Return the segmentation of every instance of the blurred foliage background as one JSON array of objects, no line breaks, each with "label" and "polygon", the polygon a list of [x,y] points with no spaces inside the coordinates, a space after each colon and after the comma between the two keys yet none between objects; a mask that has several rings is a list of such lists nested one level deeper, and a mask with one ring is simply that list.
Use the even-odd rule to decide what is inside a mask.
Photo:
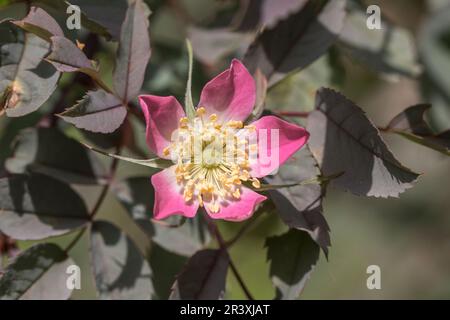
[{"label": "blurred foliage background", "polygon": [[[385,140],[401,162],[422,175],[416,186],[395,199],[360,198],[331,188],[324,202],[324,212],[330,226],[332,243],[328,261],[323,255],[301,297],[305,299],[331,299],[360,298],[369,299],[450,298],[450,163],[444,155],[408,141],[399,136],[385,135]],[[448,1],[402,0],[359,1],[364,6],[375,3],[381,7],[382,17],[411,33],[423,71],[419,76],[396,76],[380,74],[335,46],[327,55],[299,73],[298,85],[293,89],[289,82],[277,85],[269,94],[267,104],[292,111],[311,110],[315,91],[322,86],[333,86],[361,106],[378,126],[385,126],[391,118],[407,107],[422,102],[434,104],[429,119],[436,130],[448,129],[450,122],[450,9]],[[150,19],[152,55],[142,92],[160,95],[176,95],[182,102],[187,71],[187,63],[184,40],[188,35],[188,25],[211,29],[227,25],[239,6],[238,1],[224,0],[147,0],[152,12]],[[274,293],[268,274],[268,265],[263,247],[266,236],[284,233],[287,229],[275,215],[261,218],[230,252],[255,298],[272,299]],[[12,140],[20,129],[38,122],[49,107],[65,94],[65,101],[74,101],[83,95],[82,87],[69,75],[64,75],[57,90],[40,110],[24,117],[12,119],[0,117],[0,164],[10,155]],[[198,98],[200,90],[208,79],[229,64],[230,58],[243,50],[239,38],[233,48],[237,53],[228,53],[213,63],[200,63],[201,48],[194,46],[197,56],[194,72],[193,99]],[[70,254],[82,269],[82,289],[74,292],[72,299],[87,299],[95,297],[91,275],[87,258],[87,242],[84,238]],[[110,76],[116,44],[99,38],[99,48],[92,57],[100,62],[107,83],[111,83]],[[110,195],[98,214],[122,225],[132,227],[124,210]],[[373,264],[381,266],[382,290],[368,290],[366,286],[366,268]],[[0,18],[13,15],[24,16],[19,6],[0,0]],[[148,170],[120,162],[118,176],[150,174]],[[228,298],[245,298],[233,275],[229,272],[227,282]],[[221,222],[220,227],[226,237],[232,237],[241,226],[235,223]],[[99,191],[99,187],[82,187],[79,191],[93,202]],[[185,258],[179,256],[167,269],[173,275],[177,273]],[[154,246],[149,248],[157,261],[168,255],[163,249]],[[144,128],[139,126],[135,133],[138,142],[145,150]],[[51,240],[65,245],[73,238],[72,234]],[[78,130],[66,124],[60,124],[66,131],[75,136],[80,135]],[[407,56],[411,53],[401,47],[395,49],[398,57]],[[167,276],[159,278],[165,287],[174,280]],[[144,248],[149,246],[143,235],[139,242]],[[21,242],[20,248],[28,247],[30,242]],[[442,20],[439,28],[429,25]],[[105,1],[94,1],[101,7]],[[156,277],[159,269],[153,265]],[[74,34],[67,35],[76,38],[81,34]],[[69,84],[71,91],[63,89]]]}]

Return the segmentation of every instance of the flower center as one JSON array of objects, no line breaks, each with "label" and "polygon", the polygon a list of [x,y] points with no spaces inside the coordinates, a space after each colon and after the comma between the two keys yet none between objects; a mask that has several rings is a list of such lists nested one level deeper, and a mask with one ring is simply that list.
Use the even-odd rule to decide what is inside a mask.
[{"label": "flower center", "polygon": [[196,199],[202,207],[206,204],[211,212],[216,213],[220,211],[221,204],[241,199],[242,182],[250,181],[255,188],[261,187],[257,178],[252,178],[250,174],[249,156],[258,151],[256,142],[249,141],[247,133],[257,131],[254,126],[243,126],[243,122],[231,120],[223,124],[217,123],[217,115],[212,113],[209,117],[205,116],[206,109],[201,107],[196,110],[197,115],[191,121],[185,117],[180,119],[179,126],[172,136],[172,143],[163,151],[166,156],[170,155],[176,164],[176,175],[177,183],[182,186],[184,201],[190,202]]}]

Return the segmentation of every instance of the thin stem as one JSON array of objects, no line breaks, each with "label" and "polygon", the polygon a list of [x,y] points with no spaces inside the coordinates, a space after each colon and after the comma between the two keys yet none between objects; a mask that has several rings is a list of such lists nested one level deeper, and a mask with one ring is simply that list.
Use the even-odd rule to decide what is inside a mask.
[{"label": "thin stem", "polygon": [[[103,187],[101,192],[88,218],[92,221],[94,217],[98,212],[102,204],[105,199],[110,187],[110,183],[106,183]],[[78,242],[86,231],[87,227],[83,227],[75,237],[64,250],[66,252],[70,251]],[[117,167],[118,163],[118,159],[114,158],[111,163],[110,169],[109,180],[111,181],[113,178],[115,174]],[[117,154],[120,154],[121,150],[121,147],[117,147]]]},{"label": "thin stem", "polygon": [[211,218],[207,217],[208,225],[208,226],[210,230],[215,236],[218,242],[221,249],[226,251],[229,257],[229,264],[233,273],[242,289],[248,300],[254,300],[254,299],[243,279],[237,269],[228,251],[228,249],[226,243],[223,238],[215,223]]},{"label": "thin stem", "polygon": [[292,117],[296,117],[307,118],[310,112],[300,112],[286,111],[282,111],[282,112],[275,113],[280,116]]},{"label": "thin stem", "polygon": [[251,220],[249,221],[242,227],[241,228],[232,239],[228,240],[226,243],[227,248],[229,248],[232,246],[251,228],[262,214],[260,214],[256,216]]}]

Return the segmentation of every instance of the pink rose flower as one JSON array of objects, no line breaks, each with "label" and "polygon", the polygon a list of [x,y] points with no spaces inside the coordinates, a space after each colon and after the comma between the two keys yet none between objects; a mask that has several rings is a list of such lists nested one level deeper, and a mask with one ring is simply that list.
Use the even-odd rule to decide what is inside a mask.
[{"label": "pink rose flower", "polygon": [[[163,219],[172,215],[181,215],[187,217],[194,217],[199,207],[203,207],[212,218],[234,221],[239,221],[250,218],[258,204],[267,198],[248,187],[252,184],[255,191],[260,185],[260,178],[272,173],[308,141],[309,133],[303,128],[280,119],[274,116],[265,116],[245,127],[243,123],[251,113],[255,104],[256,92],[254,80],[243,64],[234,58],[230,67],[206,84],[202,91],[195,119],[188,119],[182,107],[173,96],[165,97],[149,95],[142,95],[138,98],[146,120],[146,137],[149,148],[161,158],[174,160],[174,165],[152,176],[151,181],[155,190],[154,219]],[[206,152],[209,145],[230,134],[235,137],[232,144],[220,142],[219,148],[228,148],[232,153],[241,155],[235,162],[225,155],[213,156]],[[277,160],[268,164],[261,161],[259,157],[251,157],[248,150],[253,148],[260,152],[263,147],[266,154],[277,155]],[[267,132],[266,139],[258,138],[256,144],[250,145],[246,138],[249,132]],[[192,155],[186,156],[186,151],[197,150],[202,154],[201,161],[193,161]],[[278,131],[276,137],[278,141],[271,141],[272,137],[271,132],[274,128]],[[248,147],[245,152],[239,152],[237,147],[240,143]],[[199,149],[195,149],[194,139],[200,140]]]}]

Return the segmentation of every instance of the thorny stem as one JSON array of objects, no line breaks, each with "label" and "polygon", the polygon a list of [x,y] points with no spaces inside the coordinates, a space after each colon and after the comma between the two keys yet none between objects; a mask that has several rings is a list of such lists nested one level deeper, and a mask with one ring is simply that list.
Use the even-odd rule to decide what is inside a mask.
[{"label": "thorny stem", "polygon": [[216,223],[210,218],[205,214],[206,218],[207,216],[208,228],[209,228],[211,233],[214,234],[218,242],[221,249],[226,251],[229,257],[229,264],[232,271],[248,300],[254,300],[254,299],[243,279],[237,269],[228,251],[227,245],[220,232],[217,227]]}]

